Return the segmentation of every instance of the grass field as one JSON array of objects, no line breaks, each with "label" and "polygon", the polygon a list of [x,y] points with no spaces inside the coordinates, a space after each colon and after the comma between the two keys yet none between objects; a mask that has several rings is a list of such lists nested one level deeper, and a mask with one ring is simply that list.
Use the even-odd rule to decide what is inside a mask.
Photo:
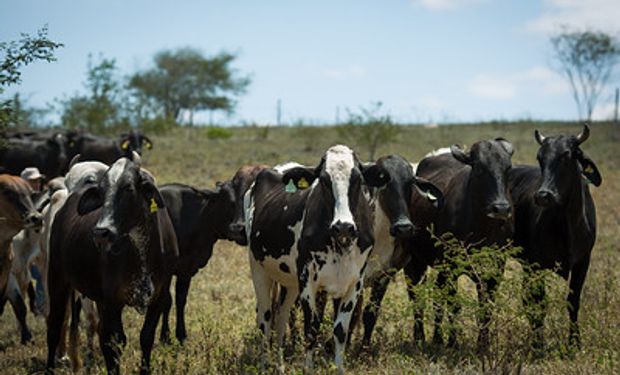
[{"label": "grass field", "polygon": [[[620,155],[609,124],[594,124],[590,139],[581,147],[596,163],[603,177],[602,187],[590,189],[597,205],[598,235],[583,293],[580,321],[582,333],[582,350],[568,354],[561,349],[568,330],[568,315],[564,309],[551,309],[547,317],[548,349],[542,359],[512,362],[502,370],[532,374],[605,374],[620,373],[620,195]],[[210,263],[193,279],[187,309],[188,340],[184,346],[156,344],[153,354],[153,369],[156,374],[258,373],[259,344],[256,335],[254,310],[255,302],[248,264],[247,250],[229,242],[218,242]],[[230,178],[239,166],[250,163],[274,164],[290,160],[308,164],[317,164],[325,149],[334,143],[347,143],[365,159],[367,152],[344,139],[338,139],[337,129],[329,128],[271,128],[265,138],[265,130],[258,128],[237,128],[230,139],[208,139],[205,129],[178,129],[163,135],[153,135],[154,149],[143,156],[146,166],[155,174],[159,183],[182,182],[202,187],[213,187],[216,181]],[[490,367],[466,345],[459,351],[419,349],[412,344],[412,320],[410,304],[406,296],[403,278],[400,274],[388,290],[370,351],[358,354],[358,337],[354,337],[347,361],[348,372],[358,374],[427,374],[499,372],[503,369]],[[534,163],[537,146],[532,135],[535,127],[547,135],[562,133],[577,133],[582,129],[578,124],[524,123],[492,123],[476,125],[441,126],[437,128],[405,127],[396,141],[379,147],[378,156],[396,152],[411,161],[418,161],[427,151],[454,143],[469,145],[477,140],[502,136],[513,142],[515,149],[513,164]],[[46,355],[44,319],[29,315],[28,321],[35,337],[33,344],[21,347],[15,318],[8,307],[0,319],[0,374],[19,374],[43,372]],[[127,308],[123,319],[128,342],[122,357],[122,371],[129,374],[137,371],[140,355],[138,339],[142,316]],[[299,343],[286,361],[286,373],[301,373],[303,366],[303,351]],[[509,352],[512,341],[528,330],[527,322],[521,321],[505,332],[498,332]],[[329,357],[318,355],[314,363],[318,373],[329,373],[335,370]],[[548,286],[560,295],[566,291],[560,279],[556,278]],[[106,371],[98,352],[94,373]],[[465,330],[465,341],[475,342],[475,329]],[[509,293],[504,298],[518,304],[520,298]],[[66,365],[60,372],[71,370]]]}]

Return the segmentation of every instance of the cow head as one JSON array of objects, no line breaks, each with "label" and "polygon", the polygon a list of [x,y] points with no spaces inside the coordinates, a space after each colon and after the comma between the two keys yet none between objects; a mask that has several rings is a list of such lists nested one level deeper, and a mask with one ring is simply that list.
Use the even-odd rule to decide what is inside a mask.
[{"label": "cow head", "polygon": [[394,237],[403,238],[413,235],[415,229],[410,217],[408,207],[410,198],[414,189],[415,189],[437,207],[441,206],[443,202],[443,195],[441,191],[431,183],[419,177],[414,176],[412,167],[407,160],[398,155],[388,155],[377,160],[376,165],[381,167],[375,170],[386,171],[390,177],[389,181],[379,190],[378,195],[379,204],[390,221],[390,235]]},{"label": "cow head", "polygon": [[384,186],[390,179],[389,173],[379,165],[373,163],[363,166],[350,148],[342,145],[337,145],[328,149],[317,168],[295,167],[288,170],[283,174],[282,181],[288,186],[294,186],[299,189],[304,189],[312,186],[312,193],[327,209],[330,219],[328,227],[330,236],[336,248],[348,248],[358,237],[358,225],[355,219],[364,215],[357,212],[365,210],[368,204],[368,196],[365,185],[376,187]]},{"label": "cow head", "polygon": [[114,243],[121,238],[141,230],[144,223],[149,222],[148,218],[164,206],[164,201],[155,185],[153,177],[139,166],[139,156],[132,159],[123,157],[119,159],[105,172],[98,184],[90,187],[83,193],[78,203],[78,213],[82,215],[96,209],[101,208],[100,218],[93,230],[93,238],[98,245],[107,250],[111,250]]},{"label": "cow head", "polygon": [[583,130],[579,135],[563,135],[546,137],[535,129],[535,138],[540,146],[537,157],[542,173],[541,184],[534,196],[536,203],[541,206],[549,206],[563,204],[571,192],[583,178],[596,186],[601,184],[602,178],[594,162],[586,156],[579,146],[589,138],[590,128],[585,124]]},{"label": "cow head", "polygon": [[64,184],[69,192],[77,191],[87,186],[98,184],[102,177],[109,167],[104,163],[97,161],[92,161],[78,162],[80,156],[79,154],[75,156],[70,165],[70,169],[65,176]]},{"label": "cow head", "polygon": [[482,202],[486,216],[495,219],[506,221],[512,217],[512,205],[509,199],[510,195],[506,184],[508,172],[512,165],[511,158],[514,152],[512,144],[503,138],[495,138],[497,139],[480,141],[473,144],[470,150],[465,151],[455,145],[451,146],[451,152],[454,158],[470,166],[471,170],[469,183],[471,191],[476,196],[475,201]]},{"label": "cow head", "polygon": [[143,146],[148,150],[152,149],[153,145],[152,141],[147,137],[139,130],[132,129],[127,133],[122,133],[120,136],[120,146],[123,151],[127,153],[134,151],[141,155]]},{"label": "cow head", "polygon": [[49,137],[46,141],[46,144],[55,156],[58,162],[58,168],[57,173],[51,173],[57,175],[63,174],[68,170],[68,165],[67,138],[64,133],[58,132]]},{"label": "cow head", "polygon": [[12,233],[11,237],[22,229],[37,229],[41,227],[42,221],[41,215],[36,209],[31,197],[33,192],[30,186],[26,181],[19,177],[4,174],[0,176],[0,212],[2,216],[0,219],[0,226],[7,229]]},{"label": "cow head", "polygon": [[[205,218],[209,221],[209,224],[216,233],[217,238],[236,240],[230,233],[230,227],[235,215],[237,201],[234,188],[231,181],[227,181],[223,182],[217,182],[215,191],[205,190],[200,190],[200,194],[207,200],[211,209],[206,213],[209,217]],[[217,218],[213,221],[213,212],[217,212]]]},{"label": "cow head", "polygon": [[247,246],[247,239],[245,227],[245,216],[243,206],[243,200],[245,194],[251,186],[259,172],[267,167],[263,165],[248,165],[240,168],[233,177],[230,185],[234,192],[234,216],[228,230],[230,239],[243,246]]}]

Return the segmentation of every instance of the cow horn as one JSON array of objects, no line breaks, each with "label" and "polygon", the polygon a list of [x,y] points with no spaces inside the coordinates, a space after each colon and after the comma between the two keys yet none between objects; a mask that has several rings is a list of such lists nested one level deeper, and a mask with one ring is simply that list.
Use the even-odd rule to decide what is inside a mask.
[{"label": "cow horn", "polygon": [[535,138],[539,145],[542,145],[546,137],[536,129],[535,132]]},{"label": "cow horn", "polygon": [[80,161],[81,154],[76,154],[71,160],[68,166],[68,170],[69,170],[76,164]]},{"label": "cow horn", "polygon": [[582,131],[577,137],[578,144],[581,144],[586,141],[589,137],[590,133],[590,129],[586,122],[585,124],[584,122],[584,127]]},{"label": "cow horn", "polygon": [[140,166],[142,161],[140,156],[136,151],[132,151],[132,156],[131,160],[136,164],[139,166]]}]

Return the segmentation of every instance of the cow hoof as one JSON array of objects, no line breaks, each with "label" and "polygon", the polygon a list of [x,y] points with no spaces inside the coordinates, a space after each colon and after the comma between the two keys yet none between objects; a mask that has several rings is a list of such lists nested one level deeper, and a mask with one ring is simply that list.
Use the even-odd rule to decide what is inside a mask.
[{"label": "cow hoof", "polygon": [[22,345],[26,345],[32,342],[32,335],[29,331],[25,331],[27,332],[22,333],[21,339],[21,343]]}]

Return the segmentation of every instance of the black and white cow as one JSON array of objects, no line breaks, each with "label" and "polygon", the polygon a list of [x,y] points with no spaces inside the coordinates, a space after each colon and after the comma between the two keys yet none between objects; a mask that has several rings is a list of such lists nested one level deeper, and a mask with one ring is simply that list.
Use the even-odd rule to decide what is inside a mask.
[{"label": "black and white cow", "polygon": [[[317,293],[322,292],[340,301],[336,308],[338,312],[334,323],[335,361],[339,371],[343,371],[344,350],[352,312],[362,288],[367,259],[374,242],[372,227],[373,210],[367,185],[377,187],[385,185],[391,179],[387,171],[376,165],[363,166],[350,148],[341,145],[329,148],[316,168],[304,167],[292,167],[282,174],[272,169],[267,169],[259,173],[254,185],[245,198],[246,219],[252,277],[257,299],[257,323],[268,343],[272,318],[275,314],[275,326],[277,333],[277,342],[281,345],[290,310],[298,296],[304,313],[304,329],[306,341],[306,368],[312,368],[312,358],[320,323],[320,314],[317,308]],[[274,283],[280,284],[283,295],[277,313],[272,313],[271,294]]]}]

